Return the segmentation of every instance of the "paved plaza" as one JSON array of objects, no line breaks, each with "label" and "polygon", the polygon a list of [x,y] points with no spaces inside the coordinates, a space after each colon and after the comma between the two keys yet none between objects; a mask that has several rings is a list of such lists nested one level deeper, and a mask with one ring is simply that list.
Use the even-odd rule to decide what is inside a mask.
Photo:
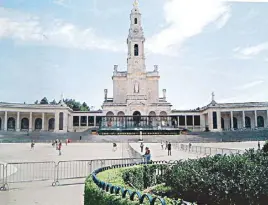
[{"label": "paved plaza", "polygon": [[[26,144],[0,144],[0,163],[14,162],[32,162],[53,161],[55,162],[67,160],[82,160],[105,159],[128,158],[129,154],[126,143],[118,144],[118,149],[113,152],[111,143],[72,143],[67,146],[63,143],[62,155],[58,156],[58,151],[49,144],[36,144],[35,149],[31,151],[29,142]],[[60,180],[60,185],[55,187],[51,186],[53,180],[39,182],[21,183],[13,183],[9,184],[10,191],[0,191],[0,204],[11,205],[63,205],[79,205],[83,204],[84,179],[77,179],[73,180]],[[167,150],[162,150],[160,143],[145,143],[145,146],[150,147],[153,160],[173,160],[203,157],[203,155],[176,150],[173,146],[172,156],[167,156]],[[192,145],[211,147],[227,148],[240,149],[257,148],[257,142],[245,142],[241,143],[197,143]],[[15,166],[10,170],[14,172],[11,176],[21,176],[20,168]],[[132,143],[131,146],[140,153],[139,143]],[[261,142],[262,145],[265,142]]]}]

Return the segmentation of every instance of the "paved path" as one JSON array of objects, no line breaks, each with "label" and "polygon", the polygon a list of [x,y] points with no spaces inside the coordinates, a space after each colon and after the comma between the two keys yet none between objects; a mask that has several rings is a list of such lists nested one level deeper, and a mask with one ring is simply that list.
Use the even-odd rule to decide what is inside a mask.
[{"label": "paved path", "polygon": [[[113,152],[111,143],[103,143],[99,144],[95,143],[93,144],[70,144],[66,147],[64,144],[62,152],[62,156],[59,156],[57,151],[49,144],[36,144],[35,150],[30,150],[30,144],[0,144],[0,161],[5,162],[27,162],[50,161],[71,160],[78,160],[82,159],[86,160],[99,159],[107,159],[128,158],[127,145],[125,144],[118,144],[118,148],[117,151]],[[77,180],[68,180],[64,181],[60,180],[61,186],[53,187],[51,185],[53,180],[38,182],[9,184],[10,191],[0,192],[0,205],[83,205],[84,181],[86,179],[79,179]],[[16,177],[17,175],[25,177],[25,170],[20,170],[12,176]],[[37,172],[36,176],[40,176]]]}]

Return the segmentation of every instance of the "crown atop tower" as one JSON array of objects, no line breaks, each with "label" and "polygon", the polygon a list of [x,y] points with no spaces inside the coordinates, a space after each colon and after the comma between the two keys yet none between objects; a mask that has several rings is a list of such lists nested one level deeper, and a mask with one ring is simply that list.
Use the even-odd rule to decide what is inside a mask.
[{"label": "crown atop tower", "polygon": [[139,4],[138,0],[134,0],[133,6],[137,8],[138,8]]}]

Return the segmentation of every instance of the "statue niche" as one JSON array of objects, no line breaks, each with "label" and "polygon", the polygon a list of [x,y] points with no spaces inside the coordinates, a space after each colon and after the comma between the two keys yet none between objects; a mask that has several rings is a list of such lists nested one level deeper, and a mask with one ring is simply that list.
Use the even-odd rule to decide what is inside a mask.
[{"label": "statue niche", "polygon": [[134,87],[134,93],[139,93],[139,83],[137,82],[135,82]]}]

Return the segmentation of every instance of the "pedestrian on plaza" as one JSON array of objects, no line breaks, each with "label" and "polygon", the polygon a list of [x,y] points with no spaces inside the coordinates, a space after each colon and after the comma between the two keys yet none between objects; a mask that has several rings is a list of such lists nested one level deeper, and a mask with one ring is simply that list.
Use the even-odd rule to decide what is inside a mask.
[{"label": "pedestrian on plaza", "polygon": [[55,141],[52,141],[52,146],[54,149],[55,145]]},{"label": "pedestrian on plaza", "polygon": [[113,143],[113,151],[115,152],[117,149],[117,144],[115,143]]},{"label": "pedestrian on plaza", "polygon": [[56,139],[56,150],[58,150],[58,145],[59,141],[60,140]]},{"label": "pedestrian on plaza", "polygon": [[168,146],[168,156],[171,156],[171,143],[169,141]]},{"label": "pedestrian on plaza", "polygon": [[161,146],[162,150],[164,149],[164,145],[162,140],[161,142]]},{"label": "pedestrian on plaza", "polygon": [[143,150],[144,146],[143,142],[141,142],[140,147],[141,149],[141,153],[143,153]]},{"label": "pedestrian on plaza", "polygon": [[261,149],[259,140],[258,142],[258,150],[260,150]]},{"label": "pedestrian on plaza", "polygon": [[145,158],[145,162],[147,163],[150,162],[151,158],[151,155],[149,147],[146,147],[145,150],[145,154],[142,156]]},{"label": "pedestrian on plaza", "polygon": [[166,145],[165,150],[167,150],[168,146],[168,141],[166,141]]},{"label": "pedestrian on plaza", "polygon": [[58,147],[59,153],[60,156],[62,153],[61,154],[62,144],[60,140],[59,143]]},{"label": "pedestrian on plaza", "polygon": [[82,140],[82,136],[80,136],[80,142]]},{"label": "pedestrian on plaza", "polygon": [[189,143],[189,152],[191,149],[192,145],[193,144]]},{"label": "pedestrian on plaza", "polygon": [[68,141],[70,140],[66,139],[66,147],[68,145]]},{"label": "pedestrian on plaza", "polygon": [[34,149],[34,146],[35,144],[33,140],[31,142],[31,149]]}]

